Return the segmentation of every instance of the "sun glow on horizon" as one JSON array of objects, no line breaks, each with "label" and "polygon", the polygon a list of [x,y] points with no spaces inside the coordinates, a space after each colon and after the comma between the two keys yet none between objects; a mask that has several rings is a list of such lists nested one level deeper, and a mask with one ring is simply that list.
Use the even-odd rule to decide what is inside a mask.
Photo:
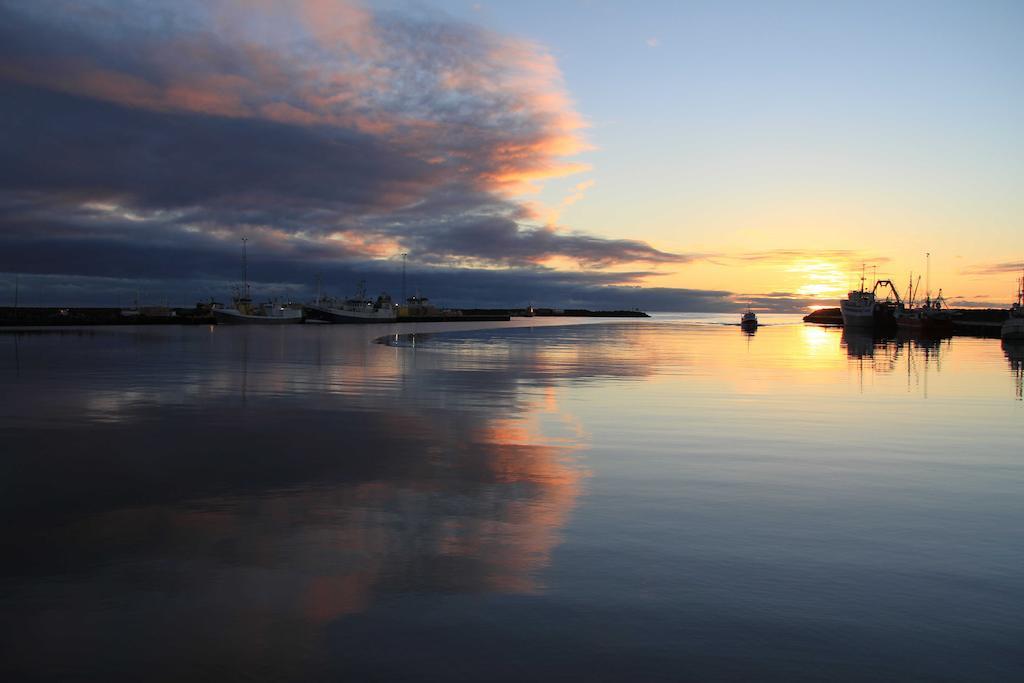
[{"label": "sun glow on horizon", "polygon": [[821,259],[806,259],[802,258],[794,261],[786,268],[786,272],[799,275],[804,282],[794,292],[799,295],[815,299],[834,299],[842,296],[846,283],[846,277],[841,263],[833,260]]}]

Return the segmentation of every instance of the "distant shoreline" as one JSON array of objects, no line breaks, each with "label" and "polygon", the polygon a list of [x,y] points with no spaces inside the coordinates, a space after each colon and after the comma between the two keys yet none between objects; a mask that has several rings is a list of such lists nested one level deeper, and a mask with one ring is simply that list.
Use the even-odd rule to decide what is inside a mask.
[{"label": "distant shoreline", "polygon": [[[0,327],[49,327],[95,325],[111,326],[136,325],[212,325],[217,323],[207,308],[163,308],[153,307],[148,311],[144,307],[138,312],[125,313],[126,309],[110,307],[0,307]],[[633,310],[546,309],[533,309],[532,316],[528,315],[528,309],[464,309],[427,317],[400,317],[390,322],[398,323],[411,322],[448,322],[492,320],[508,320],[513,317],[589,317],[644,318],[651,317],[645,312]]]}]

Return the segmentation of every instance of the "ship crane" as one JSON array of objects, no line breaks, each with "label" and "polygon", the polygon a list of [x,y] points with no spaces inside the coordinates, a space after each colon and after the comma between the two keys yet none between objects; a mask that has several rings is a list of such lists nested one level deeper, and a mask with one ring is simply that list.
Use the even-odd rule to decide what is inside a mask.
[{"label": "ship crane", "polygon": [[877,280],[872,290],[872,294],[875,294],[880,287],[888,287],[897,304],[902,305],[902,300],[894,283],[888,279],[883,280]]}]

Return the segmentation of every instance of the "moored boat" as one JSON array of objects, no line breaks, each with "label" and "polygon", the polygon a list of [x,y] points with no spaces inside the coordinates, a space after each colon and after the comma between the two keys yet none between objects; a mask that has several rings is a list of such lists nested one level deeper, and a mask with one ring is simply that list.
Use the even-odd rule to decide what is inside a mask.
[{"label": "moored boat", "polygon": [[[865,277],[862,270],[861,283],[859,290],[850,290],[846,299],[840,301],[840,309],[844,327],[868,329],[890,327],[895,324],[895,319],[903,304],[895,288],[890,280],[877,280],[871,290],[867,290],[865,284]],[[879,287],[888,287],[891,293],[885,300],[879,300],[877,294]]]},{"label": "moored boat", "polygon": [[[403,322],[444,322],[462,320],[464,316],[460,310],[454,310],[440,309],[430,302],[428,298],[417,294],[407,298],[398,311],[399,320]],[[483,318],[477,317],[478,320]]]},{"label": "moored boat", "polygon": [[1016,296],[1016,300],[1012,305],[1007,319],[1003,324],[1001,328],[1001,338],[1005,340],[1018,341],[1024,341],[1024,276],[1018,280]]},{"label": "moored boat", "polygon": [[297,324],[303,322],[302,310],[273,301],[260,304],[253,304],[250,298],[243,296],[233,298],[233,308],[215,307],[211,311],[218,324]]},{"label": "moored boat", "polygon": [[840,309],[844,327],[872,328],[875,323],[875,297],[873,292],[866,291],[862,285],[861,290],[849,291],[847,299],[840,301]]},{"label": "moored boat", "polygon": [[214,304],[210,310],[217,324],[243,324],[247,325],[258,324],[262,325],[271,324],[297,324],[303,322],[303,314],[301,308],[280,304],[276,301],[254,304],[251,297],[247,274],[247,237],[242,237],[243,253],[242,257],[243,285],[237,286],[232,300],[234,305],[229,308]]},{"label": "moored boat", "polygon": [[339,300],[331,297],[318,296],[314,303],[303,305],[308,319],[323,322],[345,324],[358,324],[394,322],[397,317],[397,309],[388,293],[381,293],[375,301],[367,298],[365,291],[365,282],[360,281],[355,297],[343,300]]},{"label": "moored boat", "polygon": [[943,307],[941,296],[935,300],[927,300],[922,306],[906,309],[900,312],[897,318],[897,323],[900,328],[916,332],[923,335],[938,336],[952,335],[954,328],[953,318],[949,310]]},{"label": "moored boat", "polygon": [[[896,320],[897,324],[901,329],[924,336],[932,336],[939,337],[952,335],[954,328],[952,314],[946,306],[940,289],[937,297],[933,299],[930,293],[930,283],[926,281],[927,294],[923,304],[915,306],[917,294],[917,287],[920,283],[920,275],[916,286],[911,273],[907,293],[906,304],[897,311]],[[928,275],[930,281],[930,252],[926,257],[928,264]]]}]

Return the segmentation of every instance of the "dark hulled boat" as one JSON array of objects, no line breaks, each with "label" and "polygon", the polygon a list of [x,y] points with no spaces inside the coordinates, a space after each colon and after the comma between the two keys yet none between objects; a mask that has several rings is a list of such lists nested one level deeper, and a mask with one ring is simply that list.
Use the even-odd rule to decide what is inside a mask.
[{"label": "dark hulled boat", "polygon": [[[937,297],[932,299],[929,288],[923,305],[914,306],[917,294],[917,287],[920,283],[920,275],[915,286],[912,272],[908,286],[906,304],[899,309],[896,316],[896,322],[900,329],[923,336],[938,337],[952,336],[954,328],[953,317],[943,298],[941,288]],[[927,254],[929,276],[930,280],[930,254]]]},{"label": "dark hulled boat", "polygon": [[749,309],[741,318],[740,325],[743,330],[750,331],[755,330],[758,326],[758,320],[755,313]]},{"label": "dark hulled boat", "polygon": [[902,310],[896,320],[899,327],[922,335],[935,336],[947,336],[952,335],[954,328],[953,318],[950,311],[942,305],[941,297],[933,301],[928,299],[922,306]]}]

